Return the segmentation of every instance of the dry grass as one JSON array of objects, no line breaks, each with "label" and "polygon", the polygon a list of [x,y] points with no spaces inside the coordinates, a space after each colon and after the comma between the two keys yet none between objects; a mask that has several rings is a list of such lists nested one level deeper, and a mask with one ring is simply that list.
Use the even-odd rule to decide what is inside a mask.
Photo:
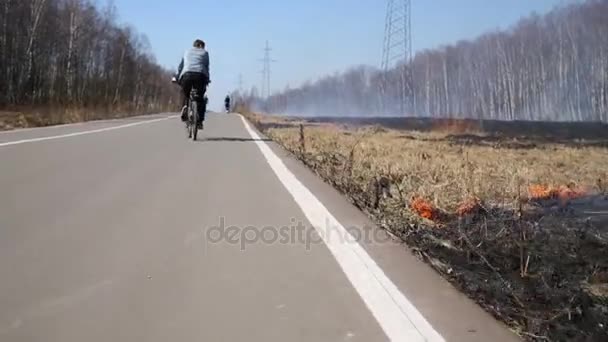
[{"label": "dry grass", "polygon": [[[555,186],[574,184],[578,187],[590,191],[595,188],[598,180],[607,177],[608,154],[604,148],[594,147],[581,148],[558,145],[550,145],[528,149],[497,148],[485,146],[463,146],[452,142],[440,134],[405,133],[394,131],[379,131],[372,128],[354,131],[334,126],[305,127],[307,154],[316,155],[329,151],[345,156],[354,151],[352,170],[354,180],[364,186],[371,176],[396,174],[404,175],[401,184],[395,184],[402,192],[423,197],[433,203],[437,208],[450,212],[455,211],[463,200],[473,196],[490,205],[508,205],[513,203],[535,185],[546,185]],[[287,128],[270,128],[265,131],[271,138],[279,142],[289,150],[295,151],[299,149],[299,127]]]},{"label": "dry grass", "polygon": [[[593,218],[584,216],[577,205],[599,204],[608,213],[608,201],[602,197],[606,194],[608,151],[607,146],[575,142],[546,143],[539,139],[521,140],[499,138],[470,133],[475,128],[465,127],[465,134],[456,134],[444,126],[437,132],[427,133],[399,131],[376,127],[353,128],[332,124],[314,124],[246,113],[248,118],[268,136],[290,151],[320,176],[343,193],[380,226],[401,237],[420,258],[428,263],[465,293],[527,340],[608,340],[608,236],[607,216]],[[464,129],[456,123],[459,133]]]}]

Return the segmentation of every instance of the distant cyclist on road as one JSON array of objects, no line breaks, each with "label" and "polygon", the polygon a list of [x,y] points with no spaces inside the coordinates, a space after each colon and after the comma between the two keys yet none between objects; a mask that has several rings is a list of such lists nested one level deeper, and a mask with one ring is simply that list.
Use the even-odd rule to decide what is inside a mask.
[{"label": "distant cyclist on road", "polygon": [[231,107],[231,100],[230,95],[227,95],[225,99],[225,106],[226,112],[229,112]]},{"label": "distant cyclist on road", "polygon": [[[209,55],[205,48],[205,42],[198,39],[193,43],[193,47],[186,51],[179,65],[175,80],[182,86],[182,113],[181,118],[183,122],[187,121],[188,101],[192,88],[197,89],[200,98],[204,99],[207,85],[210,83],[209,62]],[[201,128],[205,113],[200,113],[199,118],[197,125]]]}]

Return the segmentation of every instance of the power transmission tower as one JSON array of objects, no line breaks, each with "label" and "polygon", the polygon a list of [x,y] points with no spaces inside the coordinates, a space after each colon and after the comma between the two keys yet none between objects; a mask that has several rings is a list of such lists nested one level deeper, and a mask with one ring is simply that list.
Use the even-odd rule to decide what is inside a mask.
[{"label": "power transmission tower", "polygon": [[413,79],[411,70],[412,52],[411,17],[411,0],[387,0],[387,8],[385,24],[385,31],[381,67],[384,75],[382,83],[382,105],[386,110],[386,93],[389,86],[387,78],[388,72],[396,66],[400,74],[400,107],[401,113],[404,113],[408,105],[414,105]]},{"label": "power transmission tower", "polygon": [[410,63],[412,57],[411,36],[411,0],[388,0],[385,27],[385,32],[383,48],[382,68],[385,72],[392,67],[396,62]]},{"label": "power transmission tower", "polygon": [[237,81],[237,85],[238,87],[237,89],[240,94],[244,93],[243,92],[243,77],[242,73],[239,73]]},{"label": "power transmission tower", "polygon": [[269,97],[271,94],[270,79],[271,81],[271,63],[278,62],[270,57],[270,52],[273,50],[271,49],[268,41],[266,41],[266,45],[264,49],[264,58],[260,60],[263,63],[262,78],[261,97]]}]

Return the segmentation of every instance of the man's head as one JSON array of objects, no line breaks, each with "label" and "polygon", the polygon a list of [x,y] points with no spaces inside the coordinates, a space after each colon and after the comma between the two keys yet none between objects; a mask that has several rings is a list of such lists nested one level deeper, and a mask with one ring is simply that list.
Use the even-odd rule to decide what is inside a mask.
[{"label": "man's head", "polygon": [[201,48],[201,49],[205,48],[205,42],[202,40],[198,39],[194,41],[193,46],[196,48]]}]

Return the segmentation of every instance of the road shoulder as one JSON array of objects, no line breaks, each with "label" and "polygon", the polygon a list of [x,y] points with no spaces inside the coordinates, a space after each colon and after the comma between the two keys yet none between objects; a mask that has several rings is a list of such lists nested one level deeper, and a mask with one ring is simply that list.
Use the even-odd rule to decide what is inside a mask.
[{"label": "road shoulder", "polygon": [[[414,305],[437,331],[448,341],[518,341],[519,338],[475,303],[455,288],[428,266],[415,257],[409,248],[372,223],[363,213],[347,201],[345,197],[317,176],[304,165],[276,143],[268,141],[267,145],[304,186],[311,191],[343,226],[358,232],[369,232],[358,236],[366,235],[375,237],[358,239],[359,243],[397,287]],[[261,138],[267,138],[250,124],[249,125]]]}]

